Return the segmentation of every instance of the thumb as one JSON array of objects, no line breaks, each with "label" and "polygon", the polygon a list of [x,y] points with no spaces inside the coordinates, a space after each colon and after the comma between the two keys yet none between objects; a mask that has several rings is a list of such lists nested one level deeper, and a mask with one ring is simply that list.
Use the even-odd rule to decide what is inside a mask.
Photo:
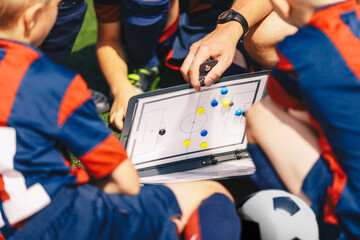
[{"label": "thumb", "polygon": [[205,86],[210,86],[214,83],[215,83],[216,80],[213,80],[213,78],[207,76],[204,81]]},{"label": "thumb", "polygon": [[222,75],[231,64],[231,61],[229,61],[219,60],[218,62],[210,71],[206,76],[204,80],[204,82],[205,86],[209,86],[216,82]]}]

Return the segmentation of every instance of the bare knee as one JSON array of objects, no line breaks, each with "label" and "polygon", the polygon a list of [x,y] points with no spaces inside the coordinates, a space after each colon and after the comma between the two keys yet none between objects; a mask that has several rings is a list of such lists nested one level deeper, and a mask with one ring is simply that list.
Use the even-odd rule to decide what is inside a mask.
[{"label": "bare knee", "polygon": [[220,193],[225,195],[232,201],[234,201],[233,197],[229,191],[221,184],[215,181],[206,181],[208,185],[208,186],[211,190],[212,191],[211,195],[216,193]]},{"label": "bare knee", "polygon": [[201,201],[205,199],[215,193],[220,193],[225,195],[231,199],[233,202],[233,198],[229,191],[222,185],[219,183],[215,181],[206,180],[206,181],[185,182],[179,183],[174,183],[166,184],[166,186],[170,188],[174,193],[177,196],[184,197],[189,194],[193,197],[197,196],[196,198]]}]

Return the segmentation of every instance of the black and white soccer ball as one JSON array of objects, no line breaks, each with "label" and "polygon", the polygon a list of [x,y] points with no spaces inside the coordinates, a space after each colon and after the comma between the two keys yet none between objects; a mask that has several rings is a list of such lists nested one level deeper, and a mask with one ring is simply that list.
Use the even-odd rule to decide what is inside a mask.
[{"label": "black and white soccer ball", "polygon": [[315,214],[305,202],[296,196],[284,191],[278,190],[264,190],[254,193],[246,198],[239,209],[239,214],[242,221],[242,239],[261,240],[312,240],[319,239],[319,232]]}]

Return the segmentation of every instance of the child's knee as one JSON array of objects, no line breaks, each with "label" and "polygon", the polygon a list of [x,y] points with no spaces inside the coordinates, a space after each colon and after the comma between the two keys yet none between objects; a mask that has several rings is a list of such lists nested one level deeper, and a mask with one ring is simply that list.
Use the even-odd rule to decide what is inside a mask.
[{"label": "child's knee", "polygon": [[220,193],[228,197],[232,202],[234,201],[233,197],[229,191],[221,184],[219,182],[213,181],[208,181],[209,187],[210,187],[212,192],[210,193],[213,194]]},{"label": "child's knee", "polygon": [[256,140],[257,136],[261,136],[263,133],[258,129],[264,129],[264,125],[269,125],[269,121],[273,121],[274,119],[273,115],[274,116],[276,116],[279,111],[284,111],[278,107],[271,99],[269,96],[267,96],[259,102],[254,104],[246,113],[246,125],[245,132],[246,130],[247,139],[249,143],[257,143]]}]

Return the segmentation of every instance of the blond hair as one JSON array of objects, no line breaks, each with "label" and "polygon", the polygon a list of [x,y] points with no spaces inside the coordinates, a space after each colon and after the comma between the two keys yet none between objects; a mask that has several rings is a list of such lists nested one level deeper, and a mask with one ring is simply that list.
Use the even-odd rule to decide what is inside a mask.
[{"label": "blond hair", "polygon": [[6,29],[12,27],[13,24],[18,20],[22,13],[25,8],[31,4],[38,2],[43,2],[44,4],[51,0],[0,0],[0,29]]}]

